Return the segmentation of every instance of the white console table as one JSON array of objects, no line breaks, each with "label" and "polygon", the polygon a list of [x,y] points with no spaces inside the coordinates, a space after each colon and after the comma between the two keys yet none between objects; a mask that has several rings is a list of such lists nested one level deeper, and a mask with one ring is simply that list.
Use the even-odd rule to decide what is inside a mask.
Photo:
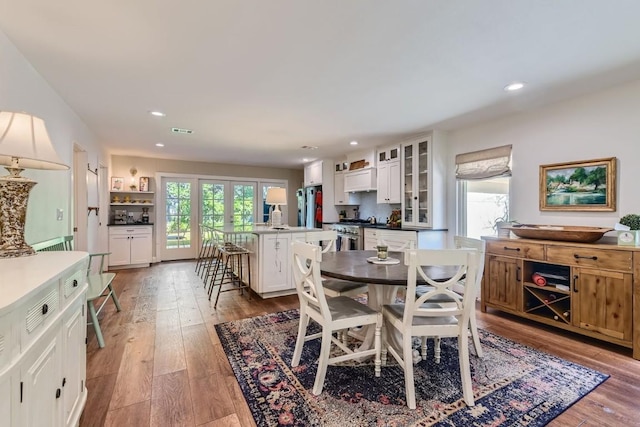
[{"label": "white console table", "polygon": [[39,252],[32,256],[0,260],[0,424],[14,426],[77,426],[87,398],[86,379],[86,271],[89,257],[86,252],[72,251]]}]

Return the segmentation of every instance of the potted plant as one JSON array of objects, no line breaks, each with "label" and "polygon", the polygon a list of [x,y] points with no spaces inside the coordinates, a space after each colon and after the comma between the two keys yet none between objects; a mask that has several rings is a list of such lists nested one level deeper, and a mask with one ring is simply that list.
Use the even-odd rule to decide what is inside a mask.
[{"label": "potted plant", "polygon": [[626,214],[619,220],[619,224],[629,227],[629,230],[618,230],[618,245],[635,246],[640,246],[640,215],[636,214]]}]

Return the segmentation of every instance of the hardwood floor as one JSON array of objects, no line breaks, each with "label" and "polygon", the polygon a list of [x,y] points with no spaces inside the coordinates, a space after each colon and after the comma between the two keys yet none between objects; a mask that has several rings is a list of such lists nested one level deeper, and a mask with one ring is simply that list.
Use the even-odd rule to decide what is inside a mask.
[{"label": "hardwood floor", "polygon": [[[252,294],[251,301],[235,292],[222,293],[217,311],[212,308],[201,281],[194,271],[195,262],[169,262],[142,269],[118,270],[115,284],[123,310],[117,313],[112,303],[107,304],[99,317],[107,347],[99,349],[92,326],[88,328],[87,365],[88,400],[81,420],[80,426],[185,426],[230,427],[255,425],[214,329],[214,324],[298,307],[297,296],[292,296],[263,300]],[[612,375],[607,381],[548,424],[552,426],[640,426],[640,362],[631,358],[631,350],[568,333],[497,312],[484,314],[478,311],[478,322],[480,327],[524,344]]]}]

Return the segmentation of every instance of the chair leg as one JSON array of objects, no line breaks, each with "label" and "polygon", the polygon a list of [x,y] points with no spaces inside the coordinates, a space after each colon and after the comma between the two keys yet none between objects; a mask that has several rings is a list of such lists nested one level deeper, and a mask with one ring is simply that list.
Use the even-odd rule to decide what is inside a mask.
[{"label": "chair leg", "polygon": [[313,388],[313,394],[317,395],[321,394],[323,387],[327,369],[330,352],[332,332],[329,328],[323,326],[322,336],[322,340],[320,354],[318,363],[318,367]]},{"label": "chair leg", "polygon": [[441,360],[441,339],[438,335],[438,337],[434,337],[434,352],[435,364],[439,364]]},{"label": "chair leg", "polygon": [[466,330],[461,332],[458,338],[460,374],[463,392],[463,399],[468,406],[474,406],[474,400],[470,370],[468,335]]},{"label": "chair leg", "polygon": [[405,331],[403,335],[403,364],[405,380],[405,389],[407,404],[410,409],[416,409],[416,402],[414,381],[413,364],[412,336]]},{"label": "chair leg", "polygon": [[297,337],[294,351],[291,364],[292,367],[295,367],[299,365],[302,349],[304,345],[306,333],[307,325],[308,327],[309,318],[306,314],[305,309],[306,308],[301,306],[299,311],[300,313],[298,333]]},{"label": "chair leg", "polygon": [[381,335],[382,321],[383,320],[379,319],[376,325],[375,332],[375,339],[374,343],[376,351],[375,356],[375,368],[374,372],[376,377],[380,377],[381,373]]},{"label": "chair leg", "polygon": [[422,360],[426,360],[427,356],[427,338],[428,337],[425,336],[421,337],[421,354]]},{"label": "chair leg", "polygon": [[121,310],[121,306],[118,299],[116,294],[111,283],[108,286],[110,293],[112,299],[115,305],[118,312],[122,311]]},{"label": "chair leg", "polygon": [[92,301],[88,301],[87,306],[88,304],[88,309],[92,322],[96,335],[98,343],[100,348],[104,348],[105,345],[103,337],[96,313],[95,307]]},{"label": "chair leg", "polygon": [[477,357],[483,358],[483,352],[480,341],[478,331],[476,318],[475,311],[472,311],[470,318],[470,329],[475,350]]}]

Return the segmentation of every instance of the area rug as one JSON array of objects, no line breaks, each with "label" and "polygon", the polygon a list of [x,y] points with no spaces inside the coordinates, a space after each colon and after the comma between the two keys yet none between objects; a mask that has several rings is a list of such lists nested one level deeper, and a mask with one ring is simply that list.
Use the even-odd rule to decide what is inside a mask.
[{"label": "area rug", "polygon": [[516,343],[483,330],[479,330],[484,352],[483,359],[476,358],[472,349],[471,364],[475,407],[468,407],[462,399],[456,339],[443,339],[441,344],[442,360],[436,365],[431,351],[426,360],[415,365],[417,410],[408,410],[405,400],[403,369],[391,362],[382,368],[382,377],[375,378],[372,361],[352,362],[342,366],[329,366],[322,395],[314,396],[311,391],[315,377],[320,344],[320,339],[306,342],[299,367],[291,368],[290,364],[297,334],[298,310],[281,312],[217,325],[216,329],[242,391],[258,426],[495,426],[543,426],[607,379],[607,375]]}]

